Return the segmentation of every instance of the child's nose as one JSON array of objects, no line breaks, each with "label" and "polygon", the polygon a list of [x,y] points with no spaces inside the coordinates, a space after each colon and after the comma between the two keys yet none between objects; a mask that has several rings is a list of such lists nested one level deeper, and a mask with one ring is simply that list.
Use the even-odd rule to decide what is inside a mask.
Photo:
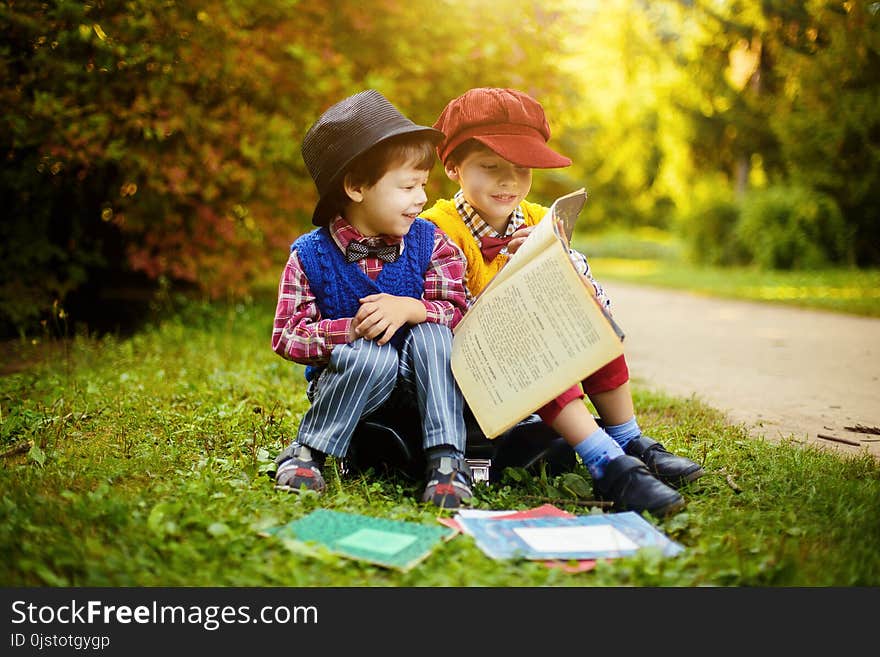
[{"label": "child's nose", "polygon": [[515,184],[517,181],[516,175],[514,169],[511,167],[504,167],[499,170],[499,179],[502,184]]}]

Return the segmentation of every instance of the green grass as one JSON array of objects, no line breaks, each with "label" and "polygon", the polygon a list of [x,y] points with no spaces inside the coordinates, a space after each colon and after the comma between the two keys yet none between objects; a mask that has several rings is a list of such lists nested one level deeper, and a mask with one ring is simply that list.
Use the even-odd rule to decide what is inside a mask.
[{"label": "green grass", "polygon": [[831,269],[811,271],[763,271],[747,267],[725,268],[697,266],[683,262],[681,246],[668,234],[658,230],[642,229],[631,233],[613,232],[597,235],[576,235],[572,246],[589,255],[594,276],[599,280],[616,280],[660,287],[688,290],[705,295],[782,304],[880,318],[880,269]]},{"label": "green grass", "polygon": [[[687,548],[681,556],[664,559],[651,552],[598,565],[593,572],[570,574],[529,561],[497,562],[485,556],[468,537],[460,536],[442,545],[425,561],[406,574],[332,556],[303,554],[257,532],[324,508],[431,524],[442,512],[417,501],[422,482],[371,476],[344,478],[330,461],[328,494],[295,496],[277,492],[263,472],[276,452],[292,439],[306,406],[301,367],[282,360],[268,349],[273,302],[266,300],[250,305],[223,307],[197,305],[129,339],[78,337],[69,341],[18,342],[13,354],[19,369],[0,378],[0,450],[32,441],[31,451],[0,457],[0,550],[0,582],[5,586],[508,586],[843,586],[880,584],[880,465],[869,456],[845,457],[789,443],[776,444],[749,439],[743,427],[727,426],[718,413],[692,400],[671,399],[637,390],[635,399],[642,426],[672,449],[702,462],[709,474],[685,490],[687,509],[657,526]],[[523,479],[520,471],[500,485],[478,485],[475,503],[478,507],[522,509],[539,505],[541,496],[574,513],[589,513],[558,479],[539,476]]]}]

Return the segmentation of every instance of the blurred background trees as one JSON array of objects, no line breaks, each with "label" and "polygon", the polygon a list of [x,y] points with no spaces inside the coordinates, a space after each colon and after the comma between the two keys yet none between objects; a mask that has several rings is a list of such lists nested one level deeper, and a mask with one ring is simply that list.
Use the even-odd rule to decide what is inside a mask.
[{"label": "blurred background trees", "polygon": [[[583,185],[591,192],[581,231],[647,226],[680,234],[694,262],[779,268],[879,265],[880,249],[880,3],[763,0],[537,1],[398,0],[305,2],[294,0],[137,0],[51,1],[9,0],[0,4],[0,79],[2,164],[0,168],[0,332],[27,332],[59,302],[91,322],[141,312],[145,300],[171,285],[188,285],[212,297],[236,297],[278,278],[290,241],[308,229],[315,193],[298,151],[302,136],[321,111],[345,95],[375,87],[417,122],[431,124],[448,100],[474,86],[511,86],[527,91],[543,102],[553,130],[552,144],[575,160],[569,169],[536,172],[532,198],[544,201]],[[455,191],[437,166],[430,182],[429,199]]]}]

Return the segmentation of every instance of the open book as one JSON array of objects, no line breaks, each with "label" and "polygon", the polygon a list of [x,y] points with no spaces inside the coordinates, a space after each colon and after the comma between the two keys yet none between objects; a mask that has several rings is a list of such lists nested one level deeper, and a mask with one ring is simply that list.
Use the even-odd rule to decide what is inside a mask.
[{"label": "open book", "polygon": [[623,334],[594,296],[592,286],[576,269],[569,256],[569,241],[577,218],[586,200],[586,191],[580,189],[556,200],[522,245],[484,289],[455,329],[451,365],[454,376],[483,433],[489,438],[496,437],[621,354]]}]

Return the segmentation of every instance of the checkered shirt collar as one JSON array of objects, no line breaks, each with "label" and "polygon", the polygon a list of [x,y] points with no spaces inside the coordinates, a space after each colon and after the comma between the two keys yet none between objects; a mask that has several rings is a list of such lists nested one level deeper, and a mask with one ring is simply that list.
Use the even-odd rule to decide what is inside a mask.
[{"label": "checkered shirt collar", "polygon": [[352,241],[364,241],[372,245],[378,245],[382,244],[393,245],[398,245],[402,254],[403,248],[403,239],[391,236],[365,237],[342,216],[339,215],[329,223],[329,231],[334,241],[343,253],[347,250],[348,244]]},{"label": "checkered shirt collar", "polygon": [[526,225],[524,214],[518,205],[509,218],[506,230],[504,235],[500,235],[480,217],[479,213],[466,201],[462,190],[459,190],[454,197],[455,206],[459,214],[477,242],[484,236],[502,237],[511,235],[517,230]]}]

